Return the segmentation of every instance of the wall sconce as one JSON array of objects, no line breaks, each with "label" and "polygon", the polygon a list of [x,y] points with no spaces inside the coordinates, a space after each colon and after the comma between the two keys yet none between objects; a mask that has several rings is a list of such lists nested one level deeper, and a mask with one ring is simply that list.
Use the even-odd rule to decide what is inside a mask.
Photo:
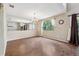
[{"label": "wall sconce", "polygon": [[59,20],[59,24],[63,24],[64,22],[64,20]]}]

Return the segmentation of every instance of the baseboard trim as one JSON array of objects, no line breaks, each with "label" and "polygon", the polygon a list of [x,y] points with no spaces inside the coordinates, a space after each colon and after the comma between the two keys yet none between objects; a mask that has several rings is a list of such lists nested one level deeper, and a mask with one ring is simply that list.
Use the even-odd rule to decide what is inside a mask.
[{"label": "baseboard trim", "polygon": [[64,43],[69,44],[69,42],[66,42],[54,39],[48,38],[49,37],[39,36],[45,38],[56,41]]},{"label": "baseboard trim", "polygon": [[32,37],[23,38],[11,40],[9,40],[6,42],[16,41],[16,40],[27,39],[38,37],[39,36],[30,36]]},{"label": "baseboard trim", "polygon": [[49,37],[39,36],[33,36],[31,37],[23,38],[12,40],[6,42],[9,42],[19,40],[24,39],[28,39],[37,37],[41,37],[52,40],[64,43],[69,44],[69,42],[60,41],[55,39],[47,38]]}]

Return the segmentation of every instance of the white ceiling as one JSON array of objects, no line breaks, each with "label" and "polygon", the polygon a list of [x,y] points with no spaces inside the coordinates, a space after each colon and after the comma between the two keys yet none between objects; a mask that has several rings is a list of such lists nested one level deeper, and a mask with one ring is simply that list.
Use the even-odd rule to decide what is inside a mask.
[{"label": "white ceiling", "polygon": [[79,3],[68,3],[68,13],[69,15],[79,13]]},{"label": "white ceiling", "polygon": [[[20,17],[22,17],[26,18],[31,19],[35,17],[39,19],[41,19],[55,15],[59,14],[60,13],[66,12],[66,4],[58,3],[15,3],[11,5],[14,5],[14,8],[9,7],[9,4],[5,4],[6,8],[6,11],[8,15],[12,15]],[[35,16],[34,14],[35,12]]]}]

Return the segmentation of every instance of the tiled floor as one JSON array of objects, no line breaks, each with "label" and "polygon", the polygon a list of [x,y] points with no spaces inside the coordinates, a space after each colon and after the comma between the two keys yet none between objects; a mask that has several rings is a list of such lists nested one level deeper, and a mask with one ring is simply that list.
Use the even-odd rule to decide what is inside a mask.
[{"label": "tiled floor", "polygon": [[9,56],[72,56],[75,55],[73,56],[77,55],[75,53],[75,47],[71,45],[56,41],[44,38],[40,37],[34,37],[36,38],[22,39],[11,41],[9,41],[7,45],[6,54],[4,55]]}]

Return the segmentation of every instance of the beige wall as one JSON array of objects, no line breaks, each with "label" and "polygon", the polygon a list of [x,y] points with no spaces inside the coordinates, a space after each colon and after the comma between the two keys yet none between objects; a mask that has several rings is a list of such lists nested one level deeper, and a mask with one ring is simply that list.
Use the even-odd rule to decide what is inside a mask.
[{"label": "beige wall", "polygon": [[37,36],[40,36],[41,32],[41,21],[37,21],[36,24],[36,32]]},{"label": "beige wall", "polygon": [[[42,31],[41,35],[40,33],[41,36],[53,39],[61,41],[68,42],[67,40],[68,34],[68,32],[70,24],[67,14],[60,14],[60,15],[52,17],[46,19],[44,20],[50,19],[51,21],[54,17],[55,19],[55,25],[54,30],[50,31]],[[59,22],[59,20],[62,20],[60,19],[64,20],[64,24],[60,25]]]}]

